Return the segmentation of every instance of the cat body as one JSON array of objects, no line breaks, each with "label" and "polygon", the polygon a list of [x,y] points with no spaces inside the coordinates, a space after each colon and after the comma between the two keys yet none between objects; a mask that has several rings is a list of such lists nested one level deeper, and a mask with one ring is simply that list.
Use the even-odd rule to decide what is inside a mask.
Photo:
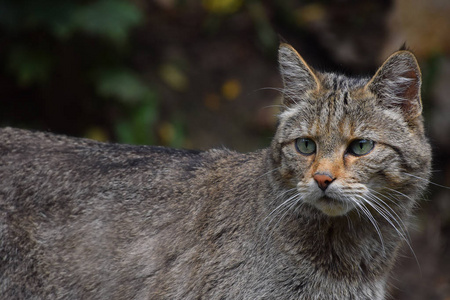
[{"label": "cat body", "polygon": [[388,275],[402,241],[407,240],[405,228],[416,200],[425,188],[430,170],[430,149],[423,132],[420,96],[420,72],[412,54],[403,50],[390,57],[372,79],[350,79],[344,76],[317,72],[311,69],[291,46],[283,44],[280,48],[280,65],[284,83],[284,107],[280,115],[278,129],[270,147],[253,153],[242,154],[224,149],[201,151],[176,150],[159,147],[117,145],[8,128],[0,130],[0,294],[7,299],[384,299]]}]

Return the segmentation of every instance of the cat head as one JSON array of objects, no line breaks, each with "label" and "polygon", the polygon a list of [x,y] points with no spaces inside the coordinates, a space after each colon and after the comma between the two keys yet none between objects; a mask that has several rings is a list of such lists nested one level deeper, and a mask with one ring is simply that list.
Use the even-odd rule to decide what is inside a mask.
[{"label": "cat head", "polygon": [[323,73],[313,70],[290,45],[282,44],[279,49],[279,65],[284,84],[283,95],[283,108],[279,116],[279,124],[272,146],[272,154],[278,180],[288,189],[295,190],[300,203],[307,203],[329,216],[337,216],[344,215],[355,209],[376,209],[388,202],[395,202],[400,205],[411,207],[416,197],[425,187],[429,177],[431,156],[430,147],[424,135],[420,90],[421,86],[421,73],[414,55],[408,51],[398,51],[388,58],[372,78],[352,78],[333,73]]}]

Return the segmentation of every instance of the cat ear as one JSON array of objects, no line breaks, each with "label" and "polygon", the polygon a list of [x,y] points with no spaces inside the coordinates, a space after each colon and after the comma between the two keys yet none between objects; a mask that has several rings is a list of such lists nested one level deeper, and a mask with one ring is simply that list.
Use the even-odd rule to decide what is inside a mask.
[{"label": "cat ear", "polygon": [[381,99],[383,104],[390,108],[400,108],[407,119],[413,119],[420,115],[422,111],[421,94],[420,96],[421,84],[421,74],[419,66],[415,57],[411,52],[402,50],[391,55],[378,70],[374,76],[366,86],[368,90],[376,95]]},{"label": "cat ear", "polygon": [[283,94],[284,92],[284,97],[283,104],[289,107],[302,99],[302,96],[308,92],[318,90],[320,85],[318,80],[314,72],[292,46],[282,43],[279,48],[279,60],[280,70],[284,85]]}]

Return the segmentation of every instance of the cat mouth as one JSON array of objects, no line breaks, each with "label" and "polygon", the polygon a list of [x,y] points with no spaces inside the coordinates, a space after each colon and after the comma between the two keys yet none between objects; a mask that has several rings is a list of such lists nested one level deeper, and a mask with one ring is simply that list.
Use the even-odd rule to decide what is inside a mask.
[{"label": "cat mouth", "polygon": [[334,198],[327,196],[321,196],[323,197],[319,198],[315,204],[315,206],[325,214],[329,216],[340,216],[345,215],[348,211],[352,209],[352,206],[347,203],[346,203],[339,199]]},{"label": "cat mouth", "polygon": [[320,198],[319,201],[323,201],[328,203],[335,202],[339,202],[341,201],[334,198],[332,198],[328,196],[324,196]]}]

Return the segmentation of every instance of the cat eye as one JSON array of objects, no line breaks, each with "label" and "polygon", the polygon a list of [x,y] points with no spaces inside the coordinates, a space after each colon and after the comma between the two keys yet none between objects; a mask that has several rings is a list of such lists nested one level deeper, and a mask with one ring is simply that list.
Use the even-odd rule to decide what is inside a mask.
[{"label": "cat eye", "polygon": [[374,147],[375,143],[371,140],[363,139],[359,139],[351,142],[349,146],[347,151],[351,154],[356,156],[360,156],[368,154]]},{"label": "cat eye", "polygon": [[300,153],[304,155],[310,155],[316,152],[316,145],[314,141],[308,138],[298,138],[297,140],[296,138],[295,144],[296,150]]}]

